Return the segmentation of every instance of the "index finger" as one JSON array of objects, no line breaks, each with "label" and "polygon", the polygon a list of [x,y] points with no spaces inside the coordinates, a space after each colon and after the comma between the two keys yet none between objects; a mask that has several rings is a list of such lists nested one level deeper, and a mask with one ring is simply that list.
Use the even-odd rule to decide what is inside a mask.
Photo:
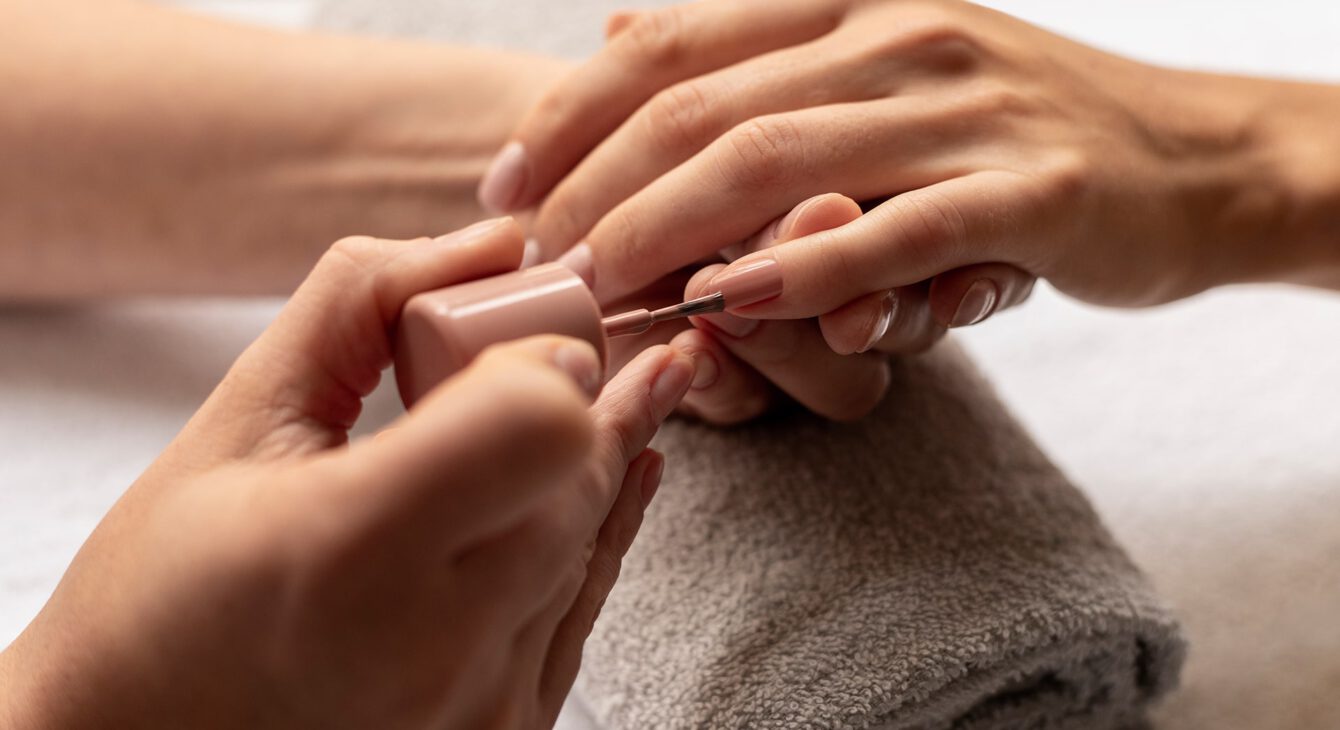
[{"label": "index finger", "polygon": [[480,202],[487,209],[502,212],[523,209],[541,200],[575,165],[658,91],[684,80],[766,52],[812,40],[829,32],[839,23],[838,0],[722,0],[641,12],[627,21],[600,52],[561,82],[525,117],[512,138],[495,160],[479,189]]}]

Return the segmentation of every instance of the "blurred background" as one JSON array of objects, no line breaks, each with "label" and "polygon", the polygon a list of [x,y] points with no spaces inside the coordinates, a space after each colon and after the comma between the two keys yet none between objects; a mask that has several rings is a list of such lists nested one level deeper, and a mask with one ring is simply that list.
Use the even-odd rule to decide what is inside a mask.
[{"label": "blurred background", "polygon": [[[1093,500],[1105,520],[1184,618],[1193,648],[1182,691],[1163,708],[1159,725],[1169,728],[1340,728],[1340,463],[1340,296],[1278,287],[1246,287],[1216,292],[1160,309],[1137,312],[1101,310],[1070,302],[1041,285],[1029,305],[958,335],[1038,442]],[[277,301],[128,302],[91,311],[0,311],[0,632],[0,646],[11,640],[38,610],[77,548],[115,498],[159,452],[240,351],[274,315]],[[1101,47],[1154,62],[1186,67],[1340,82],[1340,4],[1330,0],[1281,0],[1271,3],[1173,0],[1153,4],[1110,0],[1005,0],[984,3]],[[524,21],[525,4],[477,0],[460,29],[465,40],[581,55],[597,47],[607,2],[533,3],[545,23]],[[181,7],[247,22],[299,29],[325,16],[317,0],[181,0]],[[369,410],[367,428],[396,411],[396,400],[383,388]],[[88,356],[69,358],[72,342]]]}]

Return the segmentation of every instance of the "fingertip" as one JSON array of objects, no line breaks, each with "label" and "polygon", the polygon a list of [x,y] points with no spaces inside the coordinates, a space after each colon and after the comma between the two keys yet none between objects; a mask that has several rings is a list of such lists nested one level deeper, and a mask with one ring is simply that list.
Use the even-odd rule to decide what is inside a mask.
[{"label": "fingertip", "polygon": [[520,141],[514,140],[507,143],[492,160],[477,189],[477,199],[481,206],[486,210],[496,214],[511,212],[519,207],[531,175],[531,160],[526,148]]},{"label": "fingertip", "polygon": [[838,193],[829,193],[813,197],[798,207],[791,213],[789,224],[785,222],[779,227],[778,236],[779,243],[843,226],[861,217],[862,213],[860,206],[855,200]]},{"label": "fingertip", "polygon": [[670,353],[658,374],[654,378],[651,388],[651,395],[654,411],[658,417],[657,421],[667,418],[687,393],[696,375],[696,368],[694,360],[688,353],[671,348],[666,348]]}]

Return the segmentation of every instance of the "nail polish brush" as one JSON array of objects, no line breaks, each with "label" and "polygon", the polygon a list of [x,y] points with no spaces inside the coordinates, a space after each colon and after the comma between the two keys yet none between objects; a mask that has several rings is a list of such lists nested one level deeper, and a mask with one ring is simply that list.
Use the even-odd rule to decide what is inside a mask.
[{"label": "nail polish brush", "polygon": [[725,294],[720,291],[712,294],[674,305],[655,310],[639,309],[604,318],[601,323],[608,338],[641,334],[647,331],[656,324],[681,318],[724,311],[726,303]]}]

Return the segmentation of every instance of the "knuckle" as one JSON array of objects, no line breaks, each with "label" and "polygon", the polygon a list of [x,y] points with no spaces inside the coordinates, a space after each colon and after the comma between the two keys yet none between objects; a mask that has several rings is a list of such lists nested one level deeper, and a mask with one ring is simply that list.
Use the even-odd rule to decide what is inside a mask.
[{"label": "knuckle", "polygon": [[967,94],[963,107],[959,111],[975,117],[998,119],[1010,117],[1023,117],[1031,115],[1036,107],[1031,98],[1016,85],[997,81],[978,85],[976,89]]},{"label": "knuckle", "polygon": [[1043,178],[1047,187],[1048,198],[1055,203],[1068,207],[1081,204],[1088,195],[1094,179],[1092,161],[1081,151],[1073,150],[1055,154],[1051,160],[1045,165]]},{"label": "knuckle", "polygon": [[679,151],[687,149],[699,149],[715,136],[716,125],[712,105],[701,82],[689,81],[671,87],[659,93],[648,106],[645,112],[644,123],[649,137],[653,143],[668,151]]},{"label": "knuckle", "polygon": [[964,72],[976,67],[983,56],[984,47],[971,28],[942,6],[921,9],[916,18],[904,23],[898,31],[879,38],[866,53],[876,60],[914,61],[920,67],[947,73]]},{"label": "knuckle", "polygon": [[683,17],[680,8],[670,7],[639,14],[617,37],[615,45],[632,60],[651,66],[673,65],[685,56],[686,44],[682,26]]},{"label": "knuckle", "polygon": [[342,265],[351,264],[361,268],[366,267],[383,252],[383,241],[367,236],[351,236],[340,239],[334,243],[323,257],[323,263],[335,262]]},{"label": "knuckle", "polygon": [[945,195],[937,191],[927,189],[915,194],[901,196],[892,200],[894,217],[898,227],[898,246],[907,255],[915,260],[932,262],[946,258],[967,244],[967,223],[957,205]]},{"label": "knuckle", "polygon": [[804,166],[802,140],[799,130],[793,121],[783,115],[752,119],[737,126],[725,138],[721,173],[728,183],[746,191],[760,191],[782,185],[801,174]]}]

